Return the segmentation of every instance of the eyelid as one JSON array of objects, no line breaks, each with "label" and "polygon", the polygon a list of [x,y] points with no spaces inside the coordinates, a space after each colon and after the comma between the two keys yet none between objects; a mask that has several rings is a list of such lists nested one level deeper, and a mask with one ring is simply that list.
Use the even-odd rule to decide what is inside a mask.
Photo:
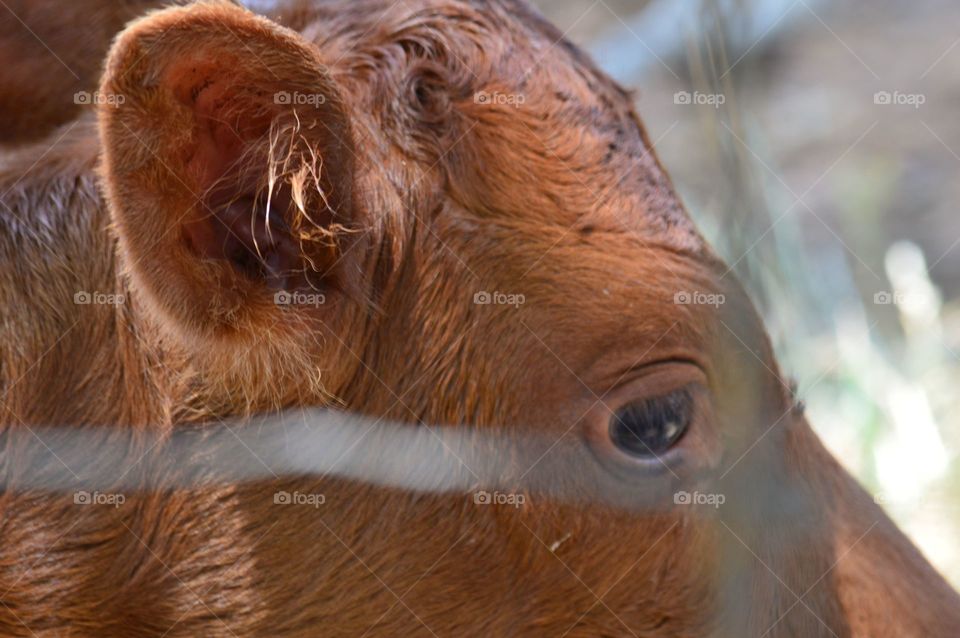
[{"label": "eyelid", "polygon": [[601,357],[590,369],[591,373],[583,378],[593,378],[597,383],[597,390],[616,388],[632,379],[647,375],[660,368],[677,367],[696,369],[702,372],[706,380],[706,363],[702,357],[685,349],[680,349],[670,352],[650,352],[632,353],[632,358],[623,358],[618,365],[609,361],[609,355]]},{"label": "eyelid", "polygon": [[680,361],[672,360],[657,363],[633,369],[621,376],[613,387],[609,388],[601,398],[606,402],[608,397],[612,398],[628,392],[637,399],[643,396],[651,399],[669,394],[683,386],[697,385],[707,388],[708,384],[707,375],[699,365],[686,360]]}]

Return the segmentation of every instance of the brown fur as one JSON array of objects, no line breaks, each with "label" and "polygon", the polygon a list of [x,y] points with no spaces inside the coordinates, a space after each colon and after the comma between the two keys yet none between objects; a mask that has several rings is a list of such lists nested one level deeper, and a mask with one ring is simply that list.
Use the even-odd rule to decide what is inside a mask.
[{"label": "brown fur", "polygon": [[78,0],[67,2],[56,0],[5,0],[0,13],[0,91],[0,144],[20,144],[42,139],[57,127],[75,118],[85,106],[75,100],[75,94],[81,91],[92,92],[96,89],[104,58],[113,37],[127,22],[153,8],[174,3],[162,0]]},{"label": "brown fur", "polygon": [[[2,474],[10,488],[0,497],[0,632],[4,635],[223,636],[495,635],[572,636],[952,636],[960,620],[957,596],[856,484],[827,454],[793,404],[755,311],[688,220],[632,109],[630,98],[523,2],[448,0],[402,2],[294,2],[270,22],[221,1],[151,14],[125,29],[111,50],[100,91],[127,99],[75,124],[50,151],[46,144],[5,155],[0,166],[0,359],[4,444]],[[275,482],[133,493],[122,508],[77,508],[69,497],[15,490],[38,447],[27,431],[35,425],[66,424],[109,437],[113,427],[166,432],[232,417],[305,406],[330,406],[391,420],[533,433],[578,449],[600,398],[613,402],[624,379],[644,380],[654,370],[663,385],[701,377],[710,397],[682,451],[689,467],[715,476],[746,454],[717,486],[730,502],[716,517],[681,508],[639,512],[586,502],[574,505],[535,498],[524,508],[477,507],[471,497],[417,494],[341,480],[279,477]],[[278,259],[297,258],[278,279],[285,286],[326,295],[322,306],[278,309],[271,277],[239,270],[223,247],[245,228],[223,221],[237,201],[251,201],[260,213],[266,193],[277,196]],[[279,488],[327,494],[323,509],[273,506],[272,495]],[[724,293],[722,309],[673,303],[680,289]],[[522,293],[527,300],[519,308],[471,303],[478,290]],[[78,290],[125,294],[120,306],[77,306],[72,299]],[[283,107],[271,98],[281,90],[323,94],[321,106]],[[609,468],[627,494],[649,480],[642,472]],[[523,106],[475,102],[479,91],[524,95]],[[133,471],[163,477],[179,468],[143,464]],[[146,454],[149,439],[132,438],[130,460]],[[569,468],[571,482],[592,468]]]}]

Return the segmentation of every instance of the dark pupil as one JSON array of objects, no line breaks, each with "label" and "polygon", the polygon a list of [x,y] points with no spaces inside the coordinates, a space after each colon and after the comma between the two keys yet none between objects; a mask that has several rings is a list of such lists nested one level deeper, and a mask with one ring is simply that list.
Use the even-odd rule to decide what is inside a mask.
[{"label": "dark pupil", "polygon": [[667,395],[630,404],[618,410],[612,418],[610,426],[611,437],[615,445],[631,455],[651,457],[667,451],[685,432],[691,419],[692,401],[689,391],[684,389]]}]

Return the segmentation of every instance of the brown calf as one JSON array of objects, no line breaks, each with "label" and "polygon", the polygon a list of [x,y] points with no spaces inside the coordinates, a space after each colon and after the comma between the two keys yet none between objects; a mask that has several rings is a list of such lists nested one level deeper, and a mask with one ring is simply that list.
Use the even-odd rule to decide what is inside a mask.
[{"label": "brown calf", "polygon": [[[756,312],[687,218],[624,92],[520,0],[293,3],[271,21],[221,1],[165,10],[136,21],[119,36],[106,62],[97,121],[83,117],[44,143],[0,159],[0,378],[3,394],[0,518],[0,630],[4,635],[177,636],[954,636],[960,626],[959,597],[819,444],[782,379]],[[362,481],[334,469],[295,477],[254,452],[238,461],[266,479],[225,482],[212,476],[216,446],[290,434],[285,425],[236,425],[235,419],[311,407],[343,409],[370,418],[376,469],[402,456],[401,474],[417,465],[385,441],[404,424],[457,457],[475,490],[498,489],[487,505],[485,493]],[[93,472],[102,478],[92,502],[56,488],[65,470],[82,487]],[[323,422],[292,432],[295,452],[309,436],[330,434]],[[177,437],[223,434],[202,453]],[[677,304],[684,291],[713,295],[717,305]],[[473,466],[473,455],[495,460],[493,473]]]}]

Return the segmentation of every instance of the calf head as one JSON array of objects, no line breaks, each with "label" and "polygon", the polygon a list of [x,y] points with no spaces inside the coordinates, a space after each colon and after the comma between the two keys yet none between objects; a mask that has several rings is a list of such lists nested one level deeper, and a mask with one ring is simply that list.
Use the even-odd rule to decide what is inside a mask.
[{"label": "calf head", "polygon": [[[455,630],[460,625],[452,614],[504,632],[580,635],[753,635],[845,635],[847,599],[839,595],[835,559],[877,518],[880,535],[896,534],[872,507],[839,532],[836,500],[862,498],[813,438],[776,366],[762,326],[746,297],[692,226],[624,92],[522,2],[437,0],[411,6],[378,2],[294,3],[273,22],[221,1],[165,10],[137,21],[119,37],[108,60],[101,93],[125,98],[99,107],[104,185],[135,316],[167,356],[189,369],[191,418],[240,415],[299,406],[330,406],[416,424],[464,425],[542,442],[527,471],[558,453],[578,461],[552,479],[583,497],[569,502],[531,494],[527,507],[478,507],[472,499],[404,502],[343,485],[342,493],[371,499],[378,513],[340,530],[348,545],[359,542],[364,556],[380,555],[399,580],[426,572],[412,615],[383,622]],[[339,593],[351,616],[377,619],[369,589]],[[719,509],[674,504],[675,495],[699,490],[725,496]],[[428,570],[447,546],[459,562]]]},{"label": "calf head", "polygon": [[[726,324],[765,365],[774,366],[754,313],[693,227],[655,156],[625,93],[521,3],[493,3],[490,7],[428,2],[419,10],[359,7],[355,10],[290,12],[301,34],[222,2],[166,11],[139,21],[121,36],[109,60],[102,93],[123,96],[123,104],[100,109],[106,187],[124,266],[143,311],[168,339],[189,351],[208,382],[243,391],[254,410],[333,402],[367,412],[408,396],[391,414],[447,423],[527,423],[540,412],[550,422],[578,395],[599,399],[642,367],[660,363],[674,366],[654,395],[706,383],[724,334],[718,305],[685,304],[686,295],[716,299],[737,307]],[[779,409],[790,399],[778,378],[749,387]],[[717,457],[716,434],[698,433],[704,460]]]}]

